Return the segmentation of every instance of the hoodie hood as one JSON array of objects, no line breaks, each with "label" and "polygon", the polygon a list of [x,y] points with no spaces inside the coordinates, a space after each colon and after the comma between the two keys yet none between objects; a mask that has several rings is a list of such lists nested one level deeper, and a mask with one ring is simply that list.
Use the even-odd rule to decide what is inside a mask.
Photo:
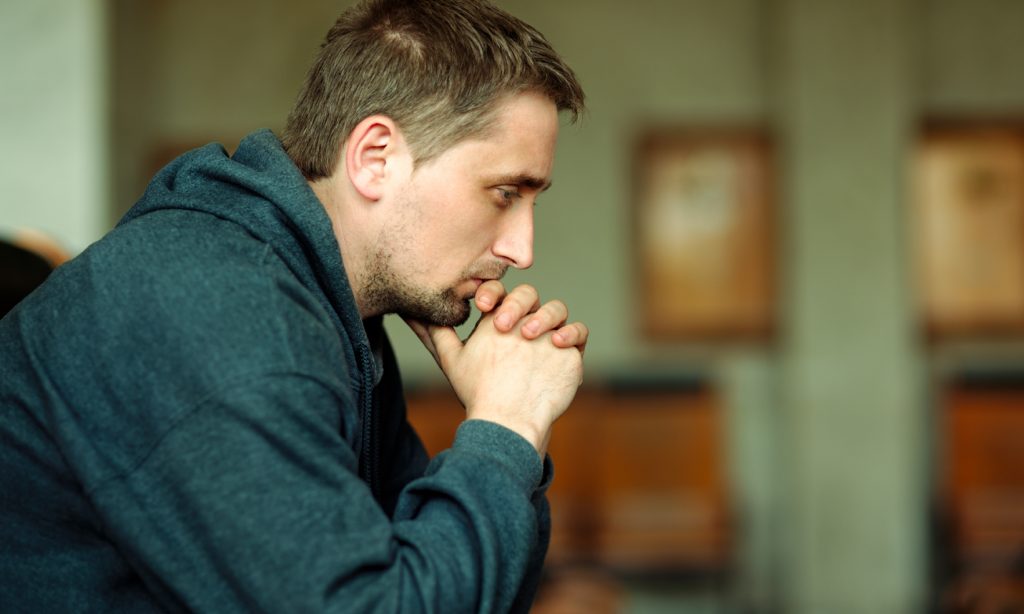
[{"label": "hoodie hood", "polygon": [[191,151],[174,160],[156,175],[140,199],[117,225],[123,225],[152,212],[171,209],[201,211],[239,225],[252,235],[268,244],[306,286],[324,293],[352,342],[368,348],[369,343],[341,257],[340,248],[325,209],[271,130],[259,130],[243,139],[233,156],[229,156],[222,145],[213,143]]}]

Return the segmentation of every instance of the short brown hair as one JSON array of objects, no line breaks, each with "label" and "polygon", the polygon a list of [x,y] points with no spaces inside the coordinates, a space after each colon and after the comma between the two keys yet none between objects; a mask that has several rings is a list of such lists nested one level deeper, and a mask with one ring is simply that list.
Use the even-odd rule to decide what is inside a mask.
[{"label": "short brown hair", "polygon": [[330,176],[336,164],[340,144],[363,118],[379,113],[391,117],[405,132],[417,164],[427,161],[463,139],[480,134],[487,128],[496,102],[501,96],[534,89],[548,96],[559,110],[569,110],[574,122],[583,110],[584,94],[573,72],[536,29],[482,0],[368,0],[342,14],[327,35],[289,117],[282,139],[285,149],[308,180]]}]

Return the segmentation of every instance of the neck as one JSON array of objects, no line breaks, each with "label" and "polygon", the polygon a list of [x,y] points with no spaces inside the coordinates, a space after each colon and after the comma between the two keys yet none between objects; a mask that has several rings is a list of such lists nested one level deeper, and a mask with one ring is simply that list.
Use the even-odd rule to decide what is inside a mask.
[{"label": "neck", "polygon": [[333,232],[339,247],[344,269],[358,309],[361,319],[365,320],[378,314],[372,313],[362,299],[364,292],[358,280],[362,279],[363,261],[362,254],[366,253],[360,248],[359,234],[355,230],[345,233],[344,228],[355,229],[359,226],[350,222],[347,217],[343,199],[339,196],[335,182],[330,177],[307,182],[323,206],[331,223]]}]

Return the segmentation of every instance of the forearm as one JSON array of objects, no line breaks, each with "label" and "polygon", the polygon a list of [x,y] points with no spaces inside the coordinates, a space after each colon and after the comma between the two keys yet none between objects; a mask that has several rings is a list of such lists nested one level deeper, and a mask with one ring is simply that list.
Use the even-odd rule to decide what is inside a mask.
[{"label": "forearm", "polygon": [[333,422],[316,420],[304,409],[320,404],[321,388],[312,382],[290,381],[276,400],[268,395],[269,378],[262,377],[265,414],[245,387],[225,391],[225,400],[197,410],[165,437],[131,473],[96,488],[90,495],[114,541],[139,573],[162,588],[159,596],[167,608],[212,611],[503,611],[509,608],[529,568],[538,533],[536,511],[532,499],[541,477],[541,463],[529,445],[510,432],[480,422],[463,425],[452,449],[436,458],[422,477],[409,483],[399,497],[393,517],[381,509],[357,474],[358,461]]},{"label": "forearm", "polygon": [[[431,553],[440,561],[458,562],[462,572],[462,585],[480,590],[474,610],[484,612],[514,611],[513,604],[521,599],[522,588],[537,583],[546,550],[550,523],[544,492],[550,480],[550,471],[542,471],[542,463],[518,436],[498,426],[481,421],[468,421],[459,428],[453,447],[434,458],[423,478],[410,484],[396,511],[396,535],[400,539],[421,537],[439,542],[445,550]],[[443,527],[454,540],[438,540],[438,527]]]},{"label": "forearm", "polygon": [[530,558],[526,573],[510,612],[529,612],[531,608],[543,576],[543,566],[550,543],[551,525],[550,508],[546,493],[553,479],[553,466],[550,456],[545,456],[544,472],[541,484],[534,493],[533,504],[537,520],[537,540]]}]

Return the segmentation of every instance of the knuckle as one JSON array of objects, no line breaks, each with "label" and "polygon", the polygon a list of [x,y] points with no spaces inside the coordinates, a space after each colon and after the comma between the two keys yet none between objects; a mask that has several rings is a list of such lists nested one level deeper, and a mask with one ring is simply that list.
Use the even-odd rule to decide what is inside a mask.
[{"label": "knuckle", "polygon": [[514,292],[517,294],[525,295],[525,297],[535,298],[540,295],[537,290],[531,285],[527,284],[521,284],[515,288]]},{"label": "knuckle", "polygon": [[560,300],[556,299],[551,301],[546,304],[550,309],[560,314],[567,314],[568,310],[567,306]]}]

